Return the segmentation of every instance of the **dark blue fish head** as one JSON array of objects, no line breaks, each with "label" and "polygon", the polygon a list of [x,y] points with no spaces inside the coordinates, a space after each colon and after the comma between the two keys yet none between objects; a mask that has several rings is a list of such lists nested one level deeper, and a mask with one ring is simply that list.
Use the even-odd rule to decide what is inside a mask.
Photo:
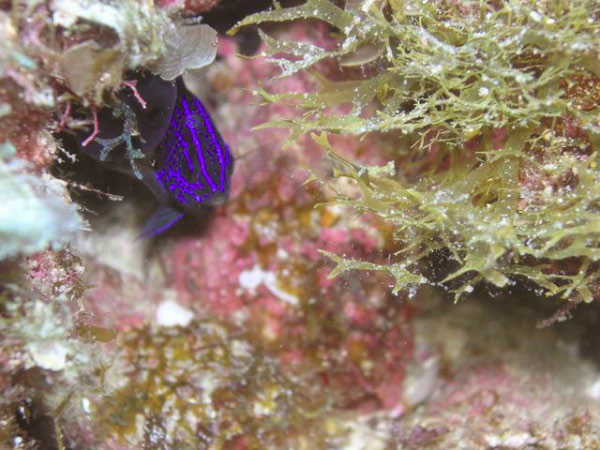
[{"label": "dark blue fish head", "polygon": [[[138,93],[145,103],[143,107],[129,87],[124,87],[117,93],[122,103],[119,116],[115,115],[115,108],[104,108],[98,111],[99,134],[95,139],[85,145],[83,143],[92,131],[90,130],[77,131],[76,137],[82,152],[94,159],[101,161],[125,162],[124,167],[129,166],[126,156],[126,132],[128,117],[134,122],[139,134],[135,136],[130,136],[133,146],[144,155],[150,155],[161,142],[164,137],[172,115],[176,100],[178,90],[175,82],[166,81],[157,76],[148,74],[131,74]],[[112,141],[118,142],[111,151],[105,154],[106,144]]]},{"label": "dark blue fish head", "polygon": [[185,214],[195,215],[204,214],[207,206],[218,206],[228,201],[234,164],[234,158],[221,136],[204,105],[185,86],[180,78],[177,82],[177,96],[170,120],[162,141],[157,148],[154,170],[144,172],[144,178],[163,206],[150,218],[140,237],[148,237],[162,232],[179,220]]}]

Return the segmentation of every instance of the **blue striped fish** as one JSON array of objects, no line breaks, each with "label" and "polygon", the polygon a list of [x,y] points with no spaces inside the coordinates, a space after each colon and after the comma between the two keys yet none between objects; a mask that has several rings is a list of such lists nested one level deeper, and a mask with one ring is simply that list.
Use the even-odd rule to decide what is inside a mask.
[{"label": "blue striped fish", "polygon": [[147,167],[142,171],[143,179],[153,192],[161,205],[145,226],[139,238],[145,238],[158,234],[168,229],[186,214],[196,215],[203,212],[203,207],[220,205],[226,202],[228,198],[234,165],[234,159],[203,104],[185,86],[180,78],[177,82],[177,96],[167,130],[157,150],[154,168]]}]

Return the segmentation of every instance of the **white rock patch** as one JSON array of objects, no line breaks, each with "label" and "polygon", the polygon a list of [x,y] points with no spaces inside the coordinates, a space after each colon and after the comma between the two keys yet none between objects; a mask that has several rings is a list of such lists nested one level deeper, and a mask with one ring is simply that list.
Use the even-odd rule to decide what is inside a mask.
[{"label": "white rock patch", "polygon": [[156,312],[156,320],[158,325],[166,327],[181,326],[185,327],[191,322],[194,316],[193,312],[183,307],[173,300],[164,300],[159,306]]},{"label": "white rock patch", "polygon": [[276,273],[262,270],[256,263],[253,268],[249,270],[241,272],[239,276],[239,283],[241,287],[255,294],[256,289],[262,284],[274,295],[281,300],[292,305],[298,305],[298,298],[282,289],[278,285]]}]

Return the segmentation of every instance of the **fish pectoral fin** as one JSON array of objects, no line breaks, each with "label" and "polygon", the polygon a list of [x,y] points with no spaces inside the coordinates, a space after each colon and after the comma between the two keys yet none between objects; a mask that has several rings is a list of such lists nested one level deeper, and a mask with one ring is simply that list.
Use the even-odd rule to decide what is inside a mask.
[{"label": "fish pectoral fin", "polygon": [[148,220],[144,226],[144,227],[137,239],[146,239],[163,232],[172,226],[183,217],[184,214],[180,211],[174,208],[167,206],[161,206]]}]

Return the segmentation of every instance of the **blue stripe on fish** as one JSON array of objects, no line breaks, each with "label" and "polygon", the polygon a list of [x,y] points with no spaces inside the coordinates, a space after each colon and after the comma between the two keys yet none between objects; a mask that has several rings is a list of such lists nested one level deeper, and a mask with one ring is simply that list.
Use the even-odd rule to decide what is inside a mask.
[{"label": "blue stripe on fish", "polygon": [[[206,162],[203,153],[203,147],[198,139],[198,130],[194,127],[198,124],[193,118],[188,104],[186,100],[186,95],[182,96],[181,104],[183,108],[185,116],[185,124],[192,139],[196,150],[196,152],[203,176],[211,188],[213,193],[216,192],[216,188],[212,180],[206,170]],[[209,149],[206,149],[208,154]]]},{"label": "blue stripe on fish", "polygon": [[217,148],[217,153],[221,170],[220,189],[222,193],[224,191],[225,167],[223,159],[223,150],[218,142],[213,128],[209,117],[200,101],[197,99],[195,99],[195,103],[196,107],[202,116],[204,124],[207,129],[210,136],[211,141],[213,148]]},{"label": "blue stripe on fish", "polygon": [[[179,128],[172,118],[172,130],[174,135],[179,143],[181,151],[183,152],[187,161],[190,172],[193,172],[194,168],[193,164],[190,158],[188,151],[189,146],[183,137]],[[177,108],[175,113],[178,114]]]}]

